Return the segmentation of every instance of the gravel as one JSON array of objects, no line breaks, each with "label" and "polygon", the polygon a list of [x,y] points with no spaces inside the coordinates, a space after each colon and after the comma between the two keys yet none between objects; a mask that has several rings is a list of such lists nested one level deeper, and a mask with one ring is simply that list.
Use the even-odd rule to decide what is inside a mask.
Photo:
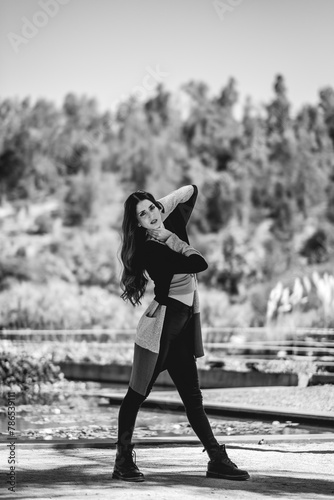
[{"label": "gravel", "polygon": [[[204,404],[225,403],[236,405],[244,405],[258,407],[273,407],[290,410],[293,409],[308,412],[319,412],[334,413],[334,385],[327,384],[305,387],[296,387],[292,386],[284,387],[261,387],[239,388],[209,389],[202,389]],[[176,391],[155,391],[154,396],[163,395],[173,398],[178,398]]]}]

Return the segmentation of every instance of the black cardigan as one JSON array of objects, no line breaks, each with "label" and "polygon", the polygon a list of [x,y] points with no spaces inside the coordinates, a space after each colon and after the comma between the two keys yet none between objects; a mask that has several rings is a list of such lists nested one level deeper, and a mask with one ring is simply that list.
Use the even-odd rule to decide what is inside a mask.
[{"label": "black cardigan", "polygon": [[145,244],[144,265],[150,277],[154,281],[155,287],[154,286],[155,300],[161,304],[166,305],[171,281],[174,274],[181,273],[197,273],[207,269],[208,265],[204,257],[197,254],[186,256],[171,249],[168,246],[153,240],[148,240]]},{"label": "black cardigan", "polygon": [[[154,291],[155,295],[154,299],[161,304],[166,305],[171,281],[174,274],[181,273],[197,273],[205,270],[209,267],[202,255],[194,254],[187,256],[173,250],[167,246],[154,240],[147,240],[144,245],[143,262],[144,267],[155,284]],[[185,243],[189,244],[186,228],[198,196],[198,187],[193,183],[194,192],[188,201],[178,204],[175,208],[164,221],[165,228],[176,234]]]}]

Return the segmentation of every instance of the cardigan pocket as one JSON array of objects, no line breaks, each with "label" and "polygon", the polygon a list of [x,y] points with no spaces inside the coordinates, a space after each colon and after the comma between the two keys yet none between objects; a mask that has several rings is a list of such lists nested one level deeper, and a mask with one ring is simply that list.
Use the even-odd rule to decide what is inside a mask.
[{"label": "cardigan pocket", "polygon": [[160,337],[165,314],[166,306],[161,306],[157,301],[153,300],[140,318],[137,326],[135,343],[140,346],[153,352],[159,353]]},{"label": "cardigan pocket", "polygon": [[148,313],[144,314],[145,317],[149,319],[155,319],[156,317],[156,311],[152,312],[154,313]]},{"label": "cardigan pocket", "polygon": [[137,331],[141,332],[144,330],[151,329],[155,320],[156,320],[156,317],[152,317],[144,314],[140,319],[137,327]]},{"label": "cardigan pocket", "polygon": [[157,315],[158,309],[160,304],[157,301],[153,300],[151,302],[145,311],[144,310],[143,316],[147,317],[148,318],[156,318],[158,314]]},{"label": "cardigan pocket", "polygon": [[157,350],[157,345],[155,349],[154,349],[153,345],[155,344],[154,339],[156,336],[156,325],[157,317],[150,317],[145,314],[143,314],[139,321],[137,328],[136,335],[136,343],[142,347],[150,350]]}]

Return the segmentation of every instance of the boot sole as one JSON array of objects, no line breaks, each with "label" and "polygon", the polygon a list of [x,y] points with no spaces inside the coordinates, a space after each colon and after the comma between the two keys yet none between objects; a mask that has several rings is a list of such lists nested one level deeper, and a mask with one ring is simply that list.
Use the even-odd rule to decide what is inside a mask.
[{"label": "boot sole", "polygon": [[113,479],[115,479],[132,482],[141,482],[145,481],[145,478],[143,477],[137,477],[127,478],[119,476],[117,473],[113,473],[112,476]]},{"label": "boot sole", "polygon": [[249,474],[240,476],[230,475],[222,474],[211,472],[206,472],[206,477],[212,478],[229,479],[227,480],[245,481],[250,479],[250,478]]}]

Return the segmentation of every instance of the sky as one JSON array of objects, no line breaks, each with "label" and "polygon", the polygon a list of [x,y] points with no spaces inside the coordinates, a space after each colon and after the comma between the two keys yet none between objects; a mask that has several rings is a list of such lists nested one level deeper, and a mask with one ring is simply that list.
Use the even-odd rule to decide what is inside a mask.
[{"label": "sky", "polygon": [[210,95],[217,95],[232,75],[236,79],[240,96],[235,115],[240,115],[246,96],[251,96],[254,103],[259,105],[272,99],[274,76],[281,73],[285,78],[292,110],[296,111],[304,103],[317,104],[319,88],[334,84],[333,48],[334,44],[334,0],[63,0],[0,0],[0,98],[13,97],[23,98],[29,96],[34,100],[43,97],[60,105],[68,92],[97,98],[101,110],[113,108],[118,101],[132,93],[143,99],[149,95],[158,81],[162,82],[168,90],[175,91],[191,80],[202,81],[209,85]]}]

